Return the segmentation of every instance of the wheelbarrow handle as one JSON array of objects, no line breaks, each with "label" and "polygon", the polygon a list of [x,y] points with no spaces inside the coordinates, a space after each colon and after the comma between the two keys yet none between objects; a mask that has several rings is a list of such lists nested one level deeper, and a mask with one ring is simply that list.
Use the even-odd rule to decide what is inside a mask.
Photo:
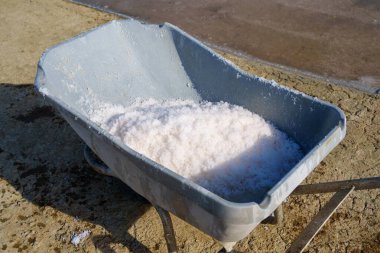
[{"label": "wheelbarrow handle", "polygon": [[86,145],[84,147],[84,156],[89,165],[93,168],[92,169],[101,174],[109,176],[114,176],[111,169],[101,161],[91,149]]}]

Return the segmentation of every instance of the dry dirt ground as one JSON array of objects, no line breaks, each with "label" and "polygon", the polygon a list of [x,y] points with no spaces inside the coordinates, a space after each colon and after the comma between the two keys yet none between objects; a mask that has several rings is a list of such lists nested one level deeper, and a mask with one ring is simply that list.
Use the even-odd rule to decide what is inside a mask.
[{"label": "dry dirt ground", "polygon": [[[146,201],[116,179],[99,175],[91,170],[84,160],[82,153],[83,143],[71,129],[42,98],[35,93],[32,85],[37,61],[43,50],[51,45],[116,17],[59,0],[8,1],[0,0],[0,19],[0,130],[0,251],[9,252],[165,252],[166,248],[159,217]],[[225,55],[245,70],[331,102],[342,108],[346,112],[348,129],[346,138],[316,169],[307,179],[307,183],[376,176],[380,176],[380,95],[371,95],[284,72],[256,63]],[[308,247],[307,252],[380,252],[380,190],[353,192]],[[283,252],[311,218],[331,196],[321,195],[290,197],[284,206],[285,221],[281,226],[260,225],[246,238],[237,244],[236,250],[242,252]],[[177,218],[173,217],[180,252],[216,252],[220,247],[216,241]],[[70,243],[71,236],[84,230],[91,230],[90,236],[77,246]]]}]

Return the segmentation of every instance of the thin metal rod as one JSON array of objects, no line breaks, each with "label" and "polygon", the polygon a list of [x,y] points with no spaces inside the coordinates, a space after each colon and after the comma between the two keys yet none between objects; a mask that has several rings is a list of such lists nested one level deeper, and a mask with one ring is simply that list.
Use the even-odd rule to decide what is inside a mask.
[{"label": "thin metal rod", "polygon": [[91,149],[86,145],[84,147],[84,155],[85,159],[94,171],[95,171],[101,174],[109,176],[113,176],[111,169],[101,161]]},{"label": "thin metal rod", "polygon": [[311,194],[323,193],[336,192],[343,189],[349,189],[354,186],[356,190],[360,190],[380,188],[380,177],[374,177],[372,178],[367,178],[350,180],[330,182],[312,184],[304,185],[299,185],[292,193],[292,195]]},{"label": "thin metal rod", "polygon": [[155,205],[154,206],[156,210],[159,215],[163,225],[164,235],[167,244],[168,252],[169,253],[176,253],[177,251],[177,247],[176,243],[175,234],[171,218],[168,212],[160,207]]},{"label": "thin metal rod", "polygon": [[323,207],[317,214],[300,234],[287,251],[287,253],[303,252],[304,250],[326,222],[341,204],[354,189],[354,186],[349,189],[345,189],[341,190],[334,194],[330,200]]}]

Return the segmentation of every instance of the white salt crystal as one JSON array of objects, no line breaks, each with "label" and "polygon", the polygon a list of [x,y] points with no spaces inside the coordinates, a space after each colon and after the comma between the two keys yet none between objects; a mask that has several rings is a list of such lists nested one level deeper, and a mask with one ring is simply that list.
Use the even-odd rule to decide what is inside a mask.
[{"label": "white salt crystal", "polygon": [[82,232],[78,234],[74,234],[71,239],[71,243],[75,245],[75,246],[80,245],[78,244],[88,236],[90,235],[91,231],[89,230],[86,230],[82,231]]},{"label": "white salt crystal", "polygon": [[97,108],[89,117],[131,148],[182,176],[229,200],[244,199],[257,201],[295,165],[302,156],[299,146],[286,135],[259,116],[241,107],[222,102],[217,103],[203,102],[198,103],[190,100],[179,100],[159,101],[151,99],[148,100],[138,100],[128,107],[105,104],[101,108]]}]

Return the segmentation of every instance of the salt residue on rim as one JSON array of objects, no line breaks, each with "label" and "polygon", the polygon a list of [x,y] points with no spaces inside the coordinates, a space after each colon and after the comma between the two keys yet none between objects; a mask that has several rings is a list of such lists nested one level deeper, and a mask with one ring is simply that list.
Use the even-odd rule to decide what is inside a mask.
[{"label": "salt residue on rim", "polygon": [[103,104],[89,115],[91,119],[131,148],[182,176],[191,180],[205,188],[226,199],[234,201],[260,201],[268,190],[278,182],[303,156],[299,146],[284,133],[277,129],[258,115],[238,106],[222,102],[217,103],[203,102],[198,103],[190,100],[178,100],[158,101],[150,98],[149,100],[137,100],[128,107],[119,105]]}]

